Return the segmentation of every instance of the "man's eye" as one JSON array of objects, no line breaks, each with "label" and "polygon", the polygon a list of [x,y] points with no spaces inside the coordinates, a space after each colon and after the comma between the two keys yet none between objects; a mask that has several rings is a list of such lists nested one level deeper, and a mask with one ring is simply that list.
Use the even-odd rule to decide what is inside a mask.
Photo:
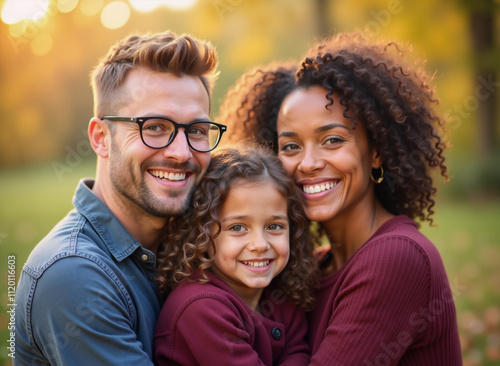
[{"label": "man's eye", "polygon": [[188,130],[189,135],[205,135],[207,134],[206,130],[202,128],[192,127]]},{"label": "man's eye", "polygon": [[149,130],[150,131],[155,132],[159,130],[160,130],[160,126],[158,125],[150,125],[146,126],[145,130]]}]

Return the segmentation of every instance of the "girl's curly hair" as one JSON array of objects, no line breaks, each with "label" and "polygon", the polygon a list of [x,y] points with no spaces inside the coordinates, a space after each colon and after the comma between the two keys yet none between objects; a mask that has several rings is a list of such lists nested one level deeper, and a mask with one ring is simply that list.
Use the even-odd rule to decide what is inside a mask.
[{"label": "girl's curly hair", "polygon": [[364,124],[371,146],[375,147],[382,158],[385,180],[380,184],[375,185],[376,196],[385,208],[393,214],[403,214],[409,217],[432,222],[435,189],[429,168],[439,168],[441,175],[448,179],[443,153],[445,145],[439,136],[437,129],[444,126],[444,121],[435,114],[432,105],[439,102],[433,97],[433,90],[427,83],[431,78],[419,67],[410,68],[400,47],[394,43],[372,43],[357,33],[346,33],[320,42],[306,54],[316,56],[306,57],[298,71],[296,83],[298,88],[307,88],[313,86],[320,86],[326,89],[327,108],[333,104],[332,94],[337,94],[344,109],[344,116],[352,121],[354,129],[358,122]]},{"label": "girl's curly hair", "polygon": [[219,115],[216,120],[228,126],[230,132],[223,143],[233,144],[245,141],[255,142],[269,148],[277,153],[277,145],[276,122],[282,101],[295,87],[295,76],[298,62],[286,62],[280,63],[274,62],[268,65],[256,67],[244,73],[228,91],[219,109]]},{"label": "girl's curly hair", "polygon": [[314,291],[317,286],[318,276],[317,262],[313,255],[313,246],[309,231],[309,223],[303,207],[303,198],[293,181],[284,170],[278,158],[269,151],[255,146],[220,149],[214,152],[210,165],[199,186],[194,193],[188,210],[182,215],[172,218],[168,232],[164,239],[162,248],[158,255],[158,279],[160,291],[165,292],[169,291],[182,281],[187,280],[196,272],[200,273],[200,283],[205,283],[209,281],[205,271],[213,266],[213,255],[209,255],[216,250],[214,240],[220,232],[222,226],[219,217],[220,210],[226,199],[229,191],[236,180],[257,181],[271,180],[287,202],[288,217],[290,224],[290,258],[284,270],[273,280],[273,284],[282,291],[294,302],[309,311],[315,303]]}]

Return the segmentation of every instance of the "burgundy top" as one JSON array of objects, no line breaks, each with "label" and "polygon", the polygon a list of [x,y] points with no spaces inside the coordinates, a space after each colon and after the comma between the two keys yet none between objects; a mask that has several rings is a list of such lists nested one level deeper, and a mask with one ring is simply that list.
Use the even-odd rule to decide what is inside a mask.
[{"label": "burgundy top", "polygon": [[461,355],[453,297],[441,258],[435,246],[419,232],[416,224],[406,216],[397,216],[387,221],[345,264],[339,271],[321,279],[317,307],[309,314],[310,338],[313,354],[310,365],[354,365],[358,366],[387,365],[462,365]]},{"label": "burgundy top", "polygon": [[265,290],[260,303],[261,315],[251,310],[227,284],[211,272],[206,271],[210,279],[210,283],[202,284],[195,282],[185,281],[176,287],[169,295],[161,311],[155,333],[155,361],[157,365],[212,365],[220,366],[289,365],[307,365],[310,360],[310,349],[306,343],[307,324],[305,314],[301,309],[288,301],[281,290]]}]

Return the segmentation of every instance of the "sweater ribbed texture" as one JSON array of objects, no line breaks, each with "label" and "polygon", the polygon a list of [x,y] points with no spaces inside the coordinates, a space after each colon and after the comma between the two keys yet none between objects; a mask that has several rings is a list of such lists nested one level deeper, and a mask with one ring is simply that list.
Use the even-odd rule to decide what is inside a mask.
[{"label": "sweater ribbed texture", "polygon": [[368,366],[409,365],[426,366],[430,365],[447,366],[463,365],[461,355],[454,302],[442,260],[435,246],[419,232],[415,223],[406,216],[397,216],[387,221],[345,264],[339,271],[322,279],[319,291],[317,307],[309,314],[309,338],[313,353],[311,364],[325,366],[344,365]]}]

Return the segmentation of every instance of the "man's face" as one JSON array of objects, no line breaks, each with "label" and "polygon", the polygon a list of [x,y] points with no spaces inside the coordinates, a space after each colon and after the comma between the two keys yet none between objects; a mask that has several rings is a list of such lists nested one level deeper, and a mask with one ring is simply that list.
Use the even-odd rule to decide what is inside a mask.
[{"label": "man's face", "polygon": [[[139,127],[136,123],[122,122],[109,122],[118,124],[113,128],[109,165],[109,176],[113,189],[124,208],[139,209],[157,217],[164,217],[181,213],[187,206],[194,190],[208,167],[210,160],[210,152],[201,153],[190,148],[184,133],[184,128],[180,128],[177,135],[170,145],[161,149],[155,149],[145,146],[141,139]],[[118,116],[133,117],[162,116],[183,124],[199,120],[209,120],[209,97],[199,77],[186,76],[178,77],[172,74],[158,72],[139,67],[130,71],[122,89],[124,95],[119,98],[125,101],[117,112]]]}]

